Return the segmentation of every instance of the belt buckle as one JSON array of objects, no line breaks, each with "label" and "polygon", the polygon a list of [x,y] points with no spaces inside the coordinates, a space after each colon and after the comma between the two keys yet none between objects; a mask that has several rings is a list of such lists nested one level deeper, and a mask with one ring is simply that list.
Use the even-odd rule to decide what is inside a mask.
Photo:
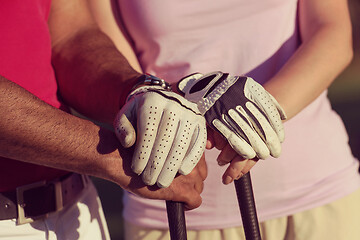
[{"label": "belt buckle", "polygon": [[17,221],[17,225],[21,225],[27,223],[31,223],[38,219],[47,217],[49,213],[48,213],[41,215],[29,217],[26,216],[25,211],[26,203],[24,197],[24,192],[28,190],[40,187],[45,186],[48,184],[54,184],[55,204],[56,210],[54,211],[60,211],[63,207],[63,200],[62,196],[61,183],[60,181],[48,182],[44,180],[45,181],[41,181],[26,185],[21,186],[16,188],[17,204],[18,216]]}]

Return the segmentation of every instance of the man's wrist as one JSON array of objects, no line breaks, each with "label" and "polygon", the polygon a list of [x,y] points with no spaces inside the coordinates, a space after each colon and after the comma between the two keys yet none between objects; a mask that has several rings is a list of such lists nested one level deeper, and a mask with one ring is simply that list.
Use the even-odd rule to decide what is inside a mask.
[{"label": "man's wrist", "polygon": [[171,91],[171,85],[164,80],[155,76],[148,74],[144,74],[138,78],[138,82],[133,86],[132,91],[136,89],[137,88],[144,86],[158,86],[164,89],[164,90]]}]

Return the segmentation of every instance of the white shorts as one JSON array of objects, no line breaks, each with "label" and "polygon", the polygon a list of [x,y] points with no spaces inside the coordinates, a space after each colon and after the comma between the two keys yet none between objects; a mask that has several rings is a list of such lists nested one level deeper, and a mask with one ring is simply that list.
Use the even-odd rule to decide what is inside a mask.
[{"label": "white shorts", "polygon": [[[360,240],[360,190],[357,191],[345,197],[326,205],[302,212],[287,216],[266,221],[260,224],[260,228],[262,239],[271,240]],[[188,230],[187,233],[188,240],[245,240],[244,231],[242,227],[235,227],[231,228],[206,230]],[[150,229],[141,227],[125,221],[125,240],[170,240],[170,235],[168,230],[156,229]]]},{"label": "white shorts", "polygon": [[17,225],[15,219],[0,221],[0,239],[3,240],[80,240],[97,240],[110,239],[109,233],[107,227],[100,200],[94,186],[90,180],[86,187],[78,197],[73,204],[70,204],[62,209],[62,210],[55,213],[51,213],[47,218],[35,221],[36,222],[21,225]]}]

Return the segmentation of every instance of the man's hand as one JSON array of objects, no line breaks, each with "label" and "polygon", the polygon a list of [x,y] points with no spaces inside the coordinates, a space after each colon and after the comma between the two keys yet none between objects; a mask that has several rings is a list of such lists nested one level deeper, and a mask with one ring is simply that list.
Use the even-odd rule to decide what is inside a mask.
[{"label": "man's hand", "polygon": [[206,122],[197,109],[197,105],[189,101],[177,94],[156,86],[147,86],[138,88],[131,93],[127,102],[118,114],[115,120],[114,125],[115,132],[122,145],[127,148],[131,147],[136,143],[132,163],[132,170],[138,175],[142,174],[142,179],[146,185],[152,185],[156,183],[160,187],[168,187],[178,172],[184,175],[189,174],[196,165],[204,152],[206,143]]},{"label": "man's hand", "polygon": [[153,199],[168,200],[182,202],[185,204],[185,209],[190,210],[199,207],[202,202],[200,194],[203,190],[204,183],[203,182],[207,176],[207,169],[205,161],[204,155],[203,155],[193,170],[186,176],[178,174],[173,180],[169,187],[165,188],[160,188],[155,185],[151,186],[145,185],[141,178],[134,173],[131,169],[129,162],[123,162],[125,173],[128,176],[125,184],[123,179],[120,186],[128,191],[145,198]]}]

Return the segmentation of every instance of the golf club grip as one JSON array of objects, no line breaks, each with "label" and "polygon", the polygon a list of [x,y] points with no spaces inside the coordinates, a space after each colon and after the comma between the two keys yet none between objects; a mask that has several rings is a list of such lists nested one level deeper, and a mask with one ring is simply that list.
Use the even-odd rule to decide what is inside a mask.
[{"label": "golf club grip", "polygon": [[183,202],[166,201],[167,214],[168,218],[169,227],[171,240],[187,240],[186,226]]},{"label": "golf club grip", "polygon": [[256,209],[251,181],[250,172],[249,172],[243,176],[238,180],[234,181],[240,210],[244,229],[246,240],[261,240],[260,232]]}]

